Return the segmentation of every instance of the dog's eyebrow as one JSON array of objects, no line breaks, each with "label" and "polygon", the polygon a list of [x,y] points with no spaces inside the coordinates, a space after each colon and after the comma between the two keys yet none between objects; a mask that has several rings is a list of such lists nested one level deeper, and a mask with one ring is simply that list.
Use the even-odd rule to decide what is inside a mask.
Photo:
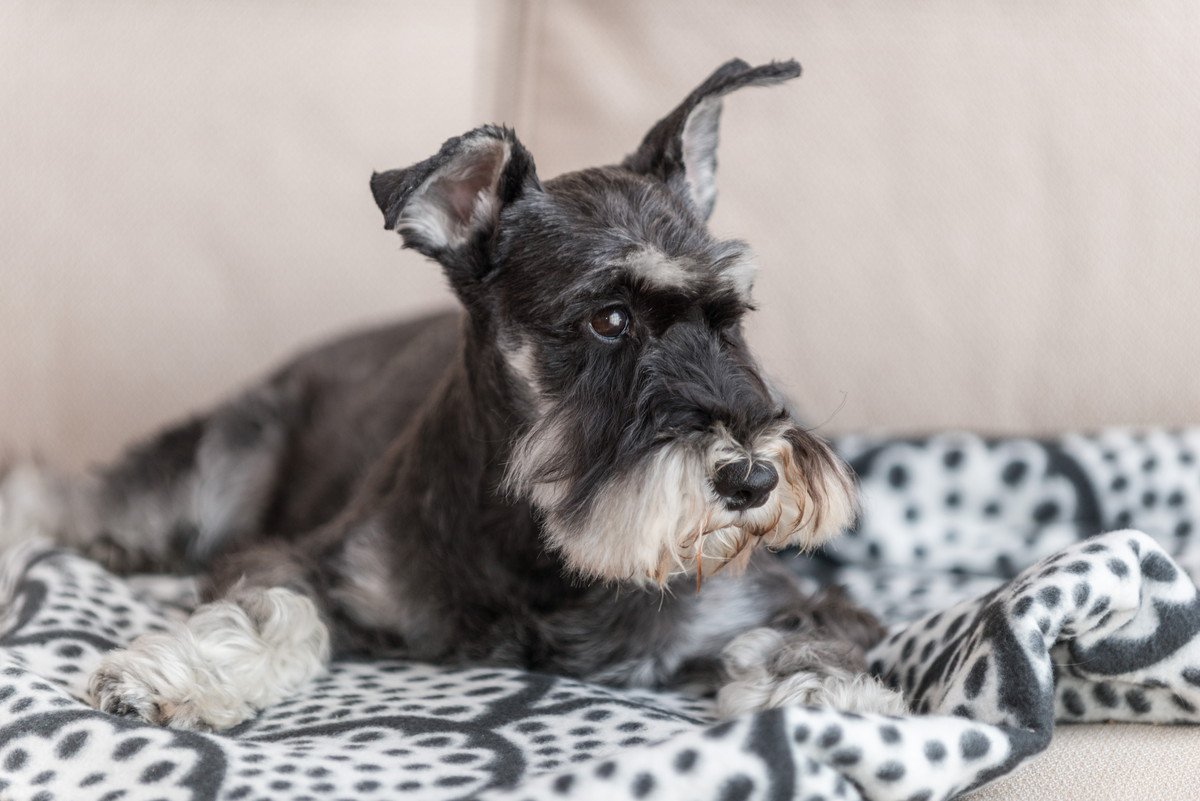
[{"label": "dog's eyebrow", "polygon": [[673,324],[691,316],[698,318],[703,312],[703,308],[698,301],[701,300],[695,294],[673,289],[660,289],[644,286],[635,288],[638,310],[644,323],[658,336]]},{"label": "dog's eyebrow", "polygon": [[619,268],[638,281],[656,288],[680,290],[689,287],[694,281],[696,276],[686,260],[669,256],[655,246],[645,245],[632,250],[618,262]]}]

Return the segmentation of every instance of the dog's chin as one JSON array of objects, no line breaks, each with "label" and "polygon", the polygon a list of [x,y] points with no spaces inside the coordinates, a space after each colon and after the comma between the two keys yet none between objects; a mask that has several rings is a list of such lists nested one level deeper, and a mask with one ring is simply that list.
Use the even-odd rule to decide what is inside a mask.
[{"label": "dog's chin", "polygon": [[804,439],[780,436],[756,451],[756,457],[770,460],[780,477],[779,485],[764,505],[745,511],[730,511],[713,491],[708,478],[713,468],[708,454],[686,443],[665,445],[654,453],[636,470],[603,488],[583,515],[558,514],[551,505],[544,506],[547,543],[560,553],[572,570],[587,578],[661,586],[680,576],[692,575],[699,586],[706,575],[743,569],[755,549],[796,547],[809,551],[839,534],[852,523],[857,511],[854,483],[846,467],[822,442],[803,433]]}]

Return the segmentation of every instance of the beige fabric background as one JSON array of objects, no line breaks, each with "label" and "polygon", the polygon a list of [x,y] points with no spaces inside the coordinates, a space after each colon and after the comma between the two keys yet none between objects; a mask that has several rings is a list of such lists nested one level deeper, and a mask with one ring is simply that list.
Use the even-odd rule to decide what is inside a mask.
[{"label": "beige fabric background", "polygon": [[1200,737],[1193,728],[1126,724],[1066,725],[1057,728],[1050,749],[1029,767],[964,797],[964,801],[1196,801],[1200,796]]},{"label": "beige fabric background", "polygon": [[285,4],[262,2],[88,4],[8,0],[0,15],[0,443],[76,463],[107,456],[131,436],[214,399],[303,344],[349,325],[450,302],[438,274],[382,231],[365,183],[371,169],[404,165],[432,153],[443,139],[488,118],[513,122],[547,174],[622,156],[648,126],[722,59],[798,56],[807,75],[788,87],[733,96],[726,105],[716,229],[751,240],[761,255],[760,311],[751,328],[766,360],[810,420],[831,432],[866,427],[906,431],[958,426],[1001,432],[1200,422],[1197,309],[1200,297],[1200,4],[1114,0],[1047,4],[936,0],[915,4],[860,0],[712,2],[500,2]]},{"label": "beige fabric background", "polygon": [[[726,57],[799,57],[806,77],[791,86],[733,96],[725,113],[716,229],[751,240],[761,257],[760,311],[751,328],[766,360],[812,420],[829,432],[867,427],[906,431],[962,426],[994,432],[1033,432],[1116,424],[1200,423],[1200,329],[1200,5],[1188,0],[1099,0],[1047,3],[964,0],[769,0],[753,3],[521,0],[426,3],[108,2],[101,4],[8,0],[0,5],[0,448],[40,451],[70,465],[107,457],[130,437],[211,402],[301,345],[352,325],[450,303],[439,274],[384,233],[366,185],[370,170],[410,164],[434,152],[442,140],[486,120],[514,122],[545,174],[622,157],[650,125]],[[1192,798],[1200,764],[1195,732],[1125,726],[1065,729],[1040,765],[982,794],[988,799]]]},{"label": "beige fabric background", "polygon": [[486,114],[492,13],[484,4],[364,2],[329,4],[257,2],[7,2],[0,11],[0,448],[37,449],[73,464],[108,456],[132,436],[212,402],[301,345],[356,324],[450,302],[438,271],[410,253],[399,254],[399,238],[385,231],[367,186],[370,172],[425,159],[451,134],[472,127]]},{"label": "beige fabric background", "polygon": [[719,60],[735,54],[752,61],[796,55],[806,75],[792,86],[730,97],[724,114],[716,229],[749,239],[762,258],[756,340],[811,421],[823,421],[846,399],[830,430],[871,426],[905,430],[957,426],[1009,432],[1135,423],[1181,424],[1200,420],[1199,326],[1200,274],[1200,3],[1121,0],[1044,3],[937,0],[915,3],[845,0],[724,3],[611,1],[602,3],[531,3],[531,66],[524,75],[518,127],[548,173],[623,153],[648,124]]}]

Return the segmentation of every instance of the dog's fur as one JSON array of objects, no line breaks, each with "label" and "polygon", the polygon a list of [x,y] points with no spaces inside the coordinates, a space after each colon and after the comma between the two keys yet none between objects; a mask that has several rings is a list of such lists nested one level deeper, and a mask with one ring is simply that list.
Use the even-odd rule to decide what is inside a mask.
[{"label": "dog's fur", "polygon": [[372,176],[371,188],[387,224],[410,247],[440,263],[466,313],[435,316],[350,336],[306,353],[239,397],[144,443],[92,478],[62,477],[24,465],[0,484],[0,531],[45,530],[119,571],[199,569],[211,600],[174,632],[146,636],[106,656],[90,685],[99,707],[182,728],[226,728],[296,690],[325,667],[332,651],[398,655],[421,660],[512,665],[625,685],[698,687],[716,692],[725,715],[796,701],[892,712],[903,709],[900,698],[863,674],[863,652],[882,634],[876,622],[835,590],[808,598],[767,552],[792,545],[810,549],[839,533],[854,517],[853,479],[826,444],[795,423],[760,372],[742,337],[755,264],[745,243],[715,239],[705,228],[715,197],[715,150],[722,95],[741,87],[779,83],[800,73],[795,61],[752,67],[737,59],[722,66],[653,129],[625,162],[540,181],[530,155],[509,129],[487,125],[450,140],[424,163]]}]

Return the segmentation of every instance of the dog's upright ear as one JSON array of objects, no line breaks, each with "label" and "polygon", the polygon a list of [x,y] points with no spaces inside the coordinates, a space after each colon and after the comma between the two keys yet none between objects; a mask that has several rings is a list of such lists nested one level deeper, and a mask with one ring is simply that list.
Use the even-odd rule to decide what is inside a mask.
[{"label": "dog's upright ear", "polygon": [[622,162],[622,166],[641,174],[659,178],[692,205],[701,220],[707,220],[712,212],[716,198],[715,175],[719,124],[723,95],[744,87],[776,84],[799,76],[802,70],[796,61],[772,62],[755,68],[739,58],[722,65],[699,86],[676,108],[651,129],[637,150]]},{"label": "dog's upright ear", "polygon": [[445,142],[437,154],[413,166],[372,174],[370,185],[376,202],[384,216],[386,229],[398,231],[405,245],[440,262],[457,289],[487,272],[488,244],[495,233],[501,209],[528,191],[541,190],[532,157],[510,129],[496,126],[483,126]]}]

